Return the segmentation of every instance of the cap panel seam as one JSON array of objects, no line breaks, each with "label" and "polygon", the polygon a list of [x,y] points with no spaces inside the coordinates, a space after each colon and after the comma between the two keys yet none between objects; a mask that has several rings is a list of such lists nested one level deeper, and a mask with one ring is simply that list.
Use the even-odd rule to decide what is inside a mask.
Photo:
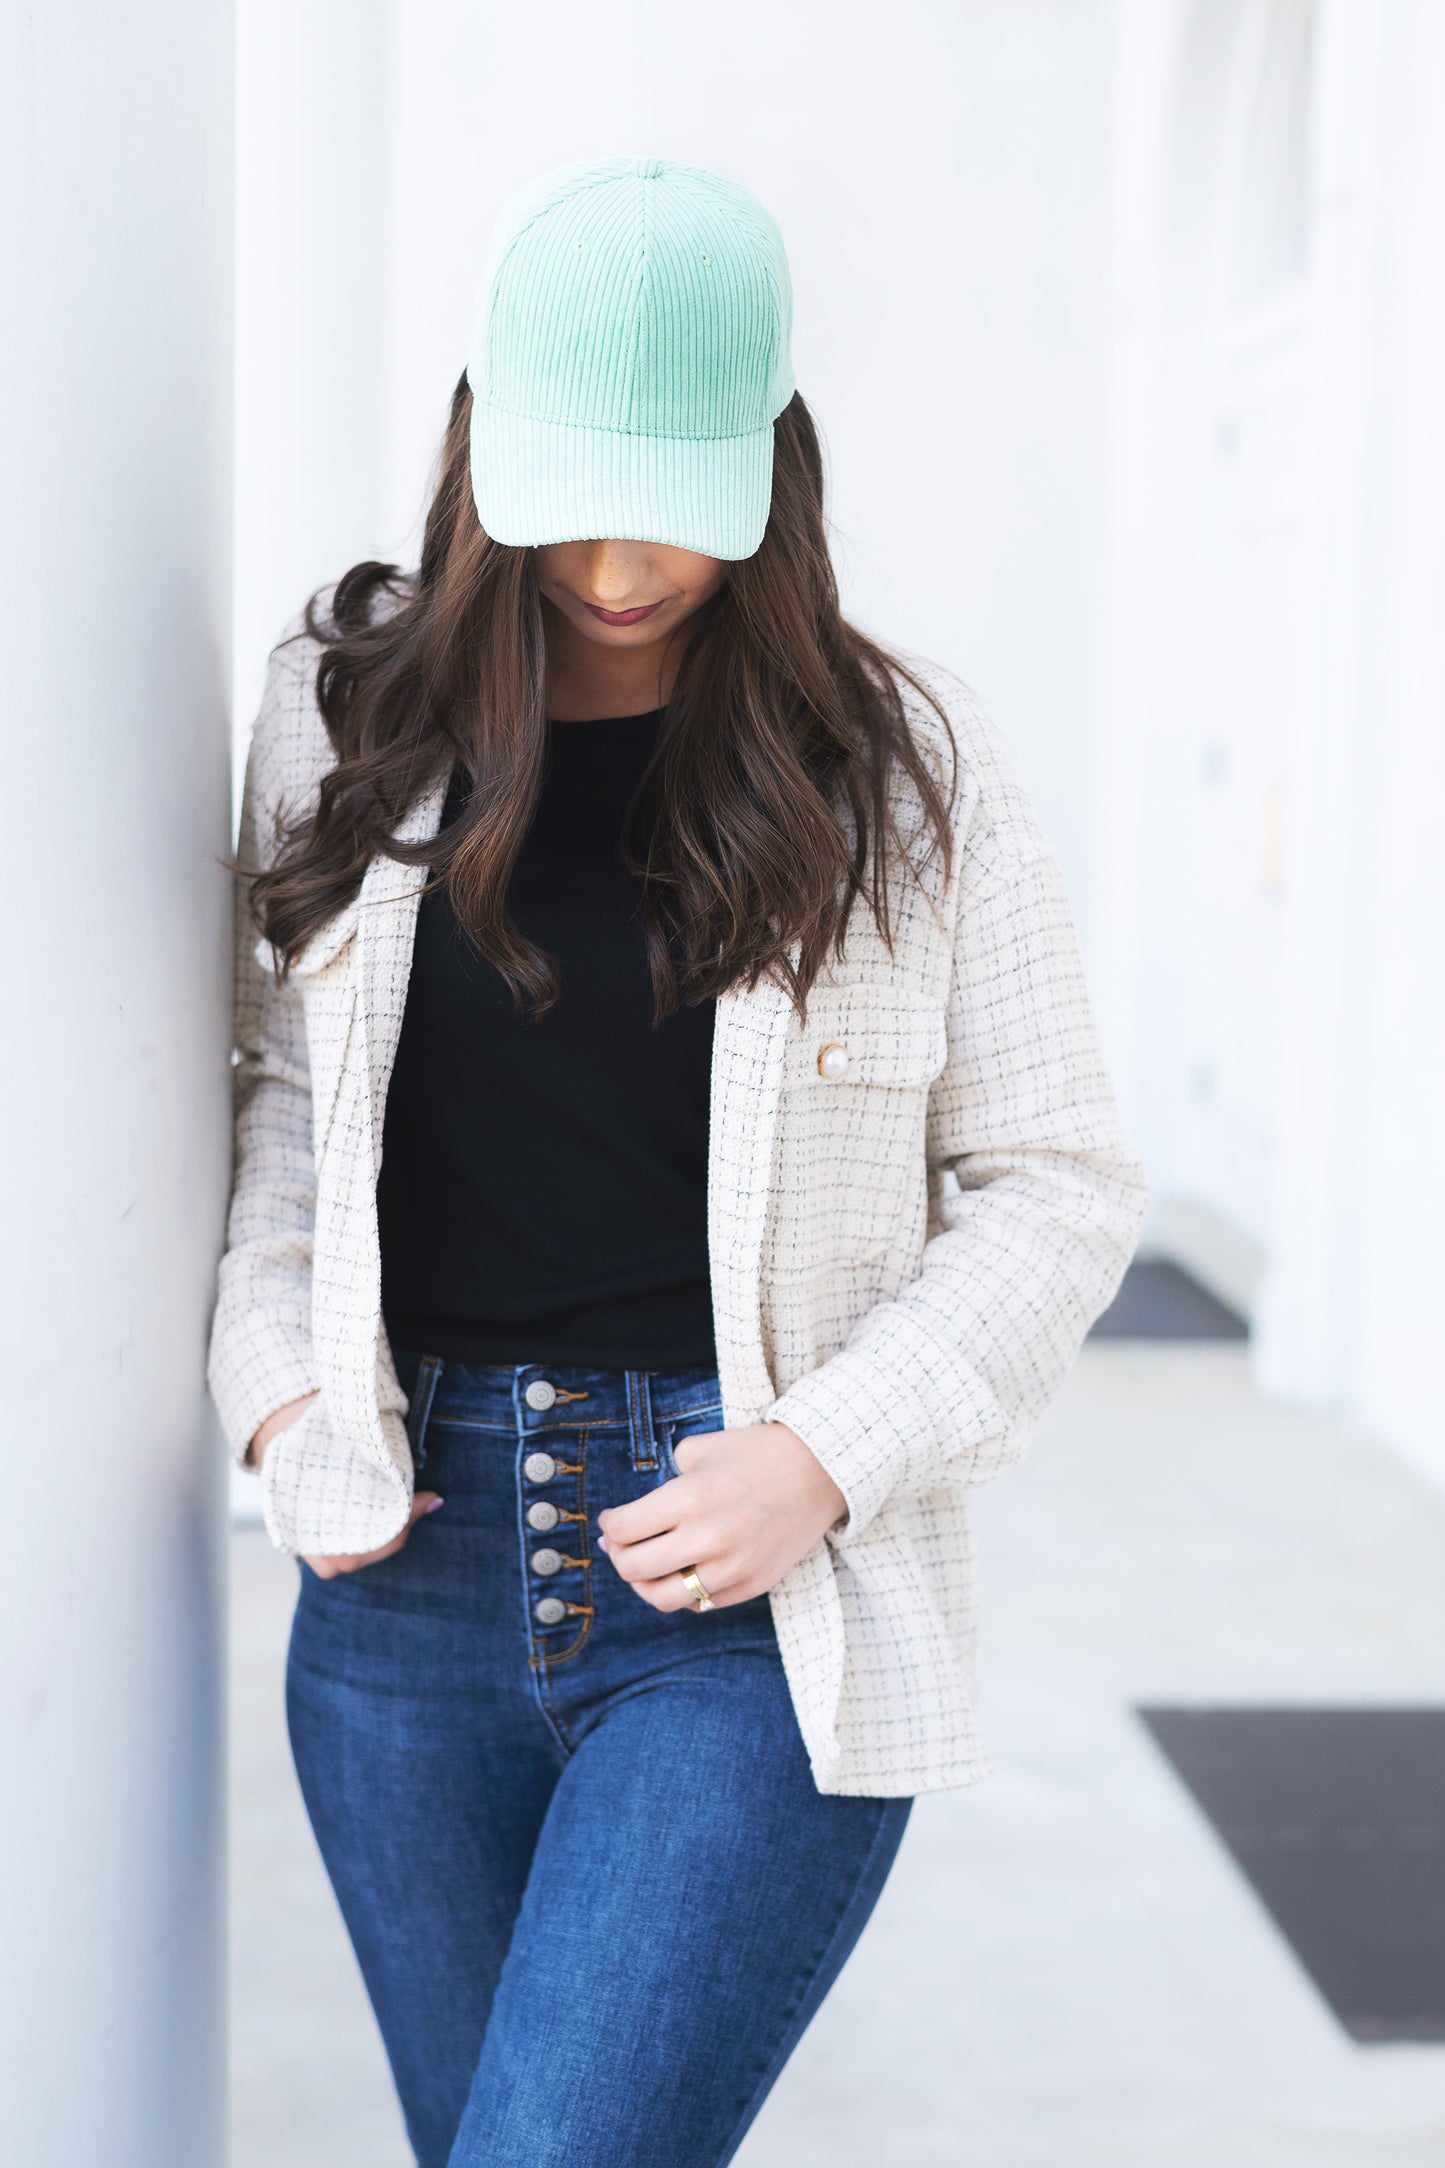
[{"label": "cap panel seam", "polygon": [[[643,320],[652,270],[652,192],[655,176],[639,174],[638,180],[642,189],[643,226],[631,316],[627,412],[630,426],[635,424],[639,403],[639,383]],[[629,426],[610,434],[647,437],[653,433]]]},{"label": "cap panel seam", "polygon": [[[617,186],[618,176],[614,173],[600,173],[587,180],[581,180],[558,195],[541,203],[518,225],[511,231],[491,267],[481,363],[489,380],[493,371],[495,323],[490,303],[517,250],[538,225],[554,216],[561,207],[599,189]],[[469,385],[475,395],[477,387],[472,383],[470,362],[466,372]]]}]

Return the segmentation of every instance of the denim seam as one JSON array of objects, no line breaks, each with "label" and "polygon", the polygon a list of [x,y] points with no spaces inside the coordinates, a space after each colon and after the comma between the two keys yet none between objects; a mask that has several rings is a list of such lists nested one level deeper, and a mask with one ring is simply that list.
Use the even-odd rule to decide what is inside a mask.
[{"label": "denim seam", "polygon": [[[836,1914],[811,1963],[801,1968],[792,1998],[782,2022],[772,2054],[761,2064],[754,2086],[741,2105],[726,2147],[717,2157],[717,2168],[728,2167],[802,2035],[794,2033],[799,2013],[850,1918],[861,1891],[869,1886],[874,1863],[886,1834],[891,1834],[891,1818],[886,1810],[899,1802],[886,1798],[861,1868],[839,1905]],[[895,1855],[901,1840],[901,1831],[894,1843]],[[882,1886],[873,1898],[875,1907]]]},{"label": "denim seam", "polygon": [[654,1425],[674,1425],[678,1423],[695,1421],[700,1415],[721,1414],[721,1402],[715,1396],[691,1407],[677,1410],[670,1410],[659,1416],[654,1413]]},{"label": "denim seam", "polygon": [[[434,1418],[439,1425],[459,1430],[475,1430],[516,1440],[518,1433],[517,1423],[492,1423],[474,1417],[446,1414]],[[588,1422],[588,1430],[621,1431],[628,1428],[627,1420],[602,1418]],[[524,1431],[528,1444],[534,1446],[550,1426],[540,1423],[535,1429]]]}]

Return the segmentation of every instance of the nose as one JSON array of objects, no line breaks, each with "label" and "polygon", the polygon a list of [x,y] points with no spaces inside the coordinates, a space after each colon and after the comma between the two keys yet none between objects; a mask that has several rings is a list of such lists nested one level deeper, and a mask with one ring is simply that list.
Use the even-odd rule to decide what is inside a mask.
[{"label": "nose", "polygon": [[603,608],[620,609],[638,597],[646,576],[646,554],[644,546],[624,541],[608,540],[596,544],[588,562],[588,577],[595,599]]}]

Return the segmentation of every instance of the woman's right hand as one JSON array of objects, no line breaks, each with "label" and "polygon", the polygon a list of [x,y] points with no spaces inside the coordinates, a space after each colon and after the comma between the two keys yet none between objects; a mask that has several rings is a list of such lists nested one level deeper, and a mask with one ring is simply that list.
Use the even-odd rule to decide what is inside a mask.
[{"label": "woman's right hand", "polygon": [[[402,1549],[416,1520],[440,1507],[444,1501],[438,1493],[419,1490],[414,1497],[409,1518],[402,1530],[383,1546],[364,1554],[304,1555],[305,1561],[320,1578],[332,1578],[384,1560]],[[267,1447],[274,1437],[295,1423],[318,1394],[313,1391],[278,1409],[262,1423],[251,1440],[245,1457],[247,1465],[259,1470]]]}]

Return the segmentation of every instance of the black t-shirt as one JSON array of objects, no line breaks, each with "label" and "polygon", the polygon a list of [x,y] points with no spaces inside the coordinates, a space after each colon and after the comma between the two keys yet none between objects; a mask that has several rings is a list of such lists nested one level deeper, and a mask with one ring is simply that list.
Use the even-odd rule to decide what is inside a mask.
[{"label": "black t-shirt", "polygon": [[[467,1362],[580,1364],[619,1369],[710,1367],[714,1360],[706,1228],[707,1135],[713,1004],[686,1007],[655,1027],[641,916],[642,880],[625,868],[621,831],[656,740],[661,713],[613,720],[549,724],[547,766],[537,810],[515,867],[507,898],[514,922],[556,961],[561,996],[540,1019],[519,1011],[507,986],[459,927],[444,886],[422,897],[405,1015],[388,1096],[378,1193],[384,1313],[392,1343]],[[462,803],[457,775],[442,818],[454,819]]]}]

